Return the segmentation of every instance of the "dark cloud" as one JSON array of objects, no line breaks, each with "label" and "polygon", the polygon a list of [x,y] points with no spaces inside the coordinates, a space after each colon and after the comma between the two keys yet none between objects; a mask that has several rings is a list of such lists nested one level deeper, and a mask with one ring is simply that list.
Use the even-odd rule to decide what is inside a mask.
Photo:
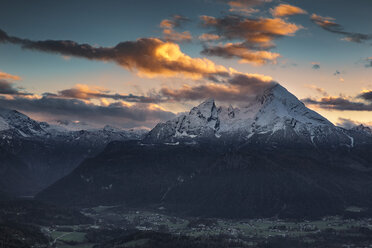
[{"label": "dark cloud", "polygon": [[128,102],[141,103],[159,103],[165,101],[161,97],[157,95],[141,96],[130,94],[110,94],[110,91],[104,90],[97,87],[93,87],[86,85],[77,85],[73,88],[67,89],[59,91],[58,94],[48,93],[44,93],[43,96],[56,97],[72,98],[86,100],[106,98],[106,99],[121,100]]},{"label": "dark cloud", "polygon": [[320,99],[314,99],[310,98],[302,99],[303,102],[310,105],[315,105],[321,108],[333,110],[338,110],[347,111],[345,110],[354,111],[372,111],[372,103],[368,103],[353,101],[343,97],[334,97],[330,96],[328,97],[324,97]]},{"label": "dark cloud", "polygon": [[358,126],[363,130],[371,132],[371,129],[367,126],[372,123],[363,123],[349,119],[343,118],[339,118],[337,123],[335,124],[338,126],[340,126],[347,129],[351,129]]},{"label": "dark cloud", "polygon": [[200,85],[195,86],[185,85],[178,89],[172,89],[167,87],[163,87],[160,91],[161,95],[168,98],[173,101],[196,100],[203,100],[207,98],[213,98],[220,101],[230,102],[247,102],[247,100],[250,100],[255,97],[269,87],[277,84],[270,78],[266,78],[258,75],[240,74],[237,73],[229,79],[222,83],[211,83]]},{"label": "dark cloud", "polygon": [[372,90],[367,90],[369,91],[363,91],[360,95],[359,93],[358,98],[362,99],[369,102],[372,102]]},{"label": "dark cloud", "polygon": [[165,28],[176,28],[180,27],[184,24],[191,21],[189,18],[181,15],[174,15],[169,19],[165,19],[160,23],[160,27]]},{"label": "dark cloud", "polygon": [[325,30],[333,33],[345,35],[344,36],[343,40],[351,42],[361,43],[372,39],[372,35],[370,34],[366,34],[350,32],[345,31],[343,26],[335,22],[335,19],[330,17],[324,17],[314,14],[311,17],[311,21],[313,22]]},{"label": "dark cloud", "polygon": [[142,38],[135,41],[130,41],[122,42],[113,47],[97,47],[86,44],[80,44],[73,41],[65,40],[55,40],[33,41],[16,37],[8,36],[5,32],[0,30],[0,43],[10,43],[19,45],[26,49],[36,50],[46,52],[95,60],[114,62],[127,69],[137,71],[141,74],[151,76],[175,76],[180,75],[194,78],[207,76],[215,74],[222,75],[226,75],[228,70],[225,67],[216,65],[211,60],[196,58],[192,58],[183,53],[177,44],[166,42],[156,38]]},{"label": "dark cloud", "polygon": [[372,67],[372,57],[368,57],[370,58],[366,58],[366,62],[367,62],[365,65],[366,68]]},{"label": "dark cloud", "polygon": [[35,98],[16,97],[13,99],[0,98],[0,106],[11,109],[15,109],[23,112],[36,114],[38,116],[43,116],[54,120],[59,119],[69,119],[78,120],[90,123],[96,123],[102,125],[111,124],[123,127],[130,127],[143,126],[152,127],[158,123],[158,122],[167,120],[176,116],[171,112],[165,111],[151,106],[147,104],[143,104],[128,106],[120,102],[113,103],[107,106],[101,106],[89,103],[76,99],[65,99],[45,96],[39,99]]},{"label": "dark cloud", "polygon": [[2,79],[0,79],[0,94],[11,95],[31,95],[28,93],[22,92],[17,88],[14,87],[14,84]]},{"label": "dark cloud", "polygon": [[312,63],[312,69],[316,70],[320,69],[320,64],[318,63]]}]

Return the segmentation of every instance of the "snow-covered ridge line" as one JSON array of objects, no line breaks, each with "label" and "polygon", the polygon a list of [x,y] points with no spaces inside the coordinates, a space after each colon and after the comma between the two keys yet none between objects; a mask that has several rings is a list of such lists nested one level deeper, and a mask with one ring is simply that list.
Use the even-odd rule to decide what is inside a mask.
[{"label": "snow-covered ridge line", "polygon": [[67,137],[74,137],[87,136],[85,137],[93,136],[97,139],[102,138],[106,138],[115,139],[115,135],[120,141],[122,138],[135,139],[140,139],[148,131],[141,129],[131,129],[127,130],[115,128],[108,125],[103,128],[90,128],[87,125],[87,129],[71,129],[62,124],[49,124],[45,122],[38,122],[15,110],[12,110],[0,108],[0,132],[5,132],[25,138],[31,138],[45,139]]},{"label": "snow-covered ridge line", "polygon": [[181,115],[176,118],[165,123],[159,123],[145,138],[146,142],[163,143],[174,143],[182,140],[187,141],[203,138],[208,138],[212,139],[219,138],[232,137],[238,140],[248,140],[253,139],[262,142],[280,142],[285,141],[304,142],[315,146],[320,143],[337,143],[352,147],[354,146],[356,141],[350,134],[346,134],[343,129],[335,126],[325,118],[316,112],[308,108],[296,97],[279,84],[277,84],[264,91],[263,95],[257,96],[256,100],[248,102],[246,105],[238,108],[231,105],[227,108],[223,107],[217,107],[214,99],[209,99],[197,106],[191,109],[189,113]]}]

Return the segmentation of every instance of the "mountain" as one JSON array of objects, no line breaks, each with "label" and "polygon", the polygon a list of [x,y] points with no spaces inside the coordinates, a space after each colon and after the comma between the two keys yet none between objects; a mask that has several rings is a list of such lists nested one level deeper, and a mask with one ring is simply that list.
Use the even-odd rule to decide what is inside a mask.
[{"label": "mountain", "polygon": [[242,107],[217,107],[213,99],[207,100],[189,112],[165,123],[160,123],[140,141],[111,142],[99,156],[87,159],[71,173],[38,194],[36,198],[43,201],[69,206],[122,205],[135,208],[160,208],[173,213],[190,216],[225,217],[233,218],[284,217],[318,217],[330,214],[343,214],[348,207],[355,206],[371,212],[372,200],[372,135],[361,129],[348,130],[335,126],[322,116],[311,110],[279,84],[268,89],[254,101]]},{"label": "mountain", "polygon": [[280,85],[276,85],[268,89],[254,101],[240,108],[235,108],[230,105],[228,108],[221,107],[217,108],[213,99],[208,100],[195,107],[187,114],[182,115],[165,123],[158,124],[146,137],[144,141],[150,143],[165,143],[188,142],[200,139],[214,139],[231,140],[234,142],[254,142],[271,144],[287,142],[291,144],[296,143],[309,144],[314,146],[334,144],[348,146],[353,146],[353,140],[344,129],[335,126],[325,118],[314,111],[309,109],[293,95]]},{"label": "mountain", "polygon": [[142,130],[122,130],[107,126],[102,129],[71,131],[61,126],[36,121],[17,111],[5,109],[0,109],[0,185],[3,190],[13,195],[32,195],[69,173],[87,157],[95,156],[103,150],[106,145],[112,141],[121,140],[139,139],[146,133]]}]

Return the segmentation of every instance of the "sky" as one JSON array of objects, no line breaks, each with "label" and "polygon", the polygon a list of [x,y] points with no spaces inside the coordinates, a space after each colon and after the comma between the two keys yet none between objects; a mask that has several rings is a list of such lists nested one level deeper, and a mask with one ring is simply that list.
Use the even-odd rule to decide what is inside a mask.
[{"label": "sky", "polygon": [[372,126],[372,20],[370,16],[372,5],[371,0],[200,0],[176,1],[114,0],[106,1],[90,0],[40,1],[2,0],[0,20],[0,107],[15,109],[41,121],[55,122],[68,121],[85,123],[97,127],[108,125],[124,128],[152,128],[158,123],[172,118],[208,98],[214,98],[219,105],[232,104],[238,106],[246,104],[271,85],[280,83],[312,109],[318,112],[337,125],[348,127],[361,124]]}]

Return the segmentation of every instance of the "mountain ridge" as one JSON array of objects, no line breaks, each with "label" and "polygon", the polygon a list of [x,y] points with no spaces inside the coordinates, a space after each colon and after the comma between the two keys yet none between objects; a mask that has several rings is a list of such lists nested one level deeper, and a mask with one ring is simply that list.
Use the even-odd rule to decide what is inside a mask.
[{"label": "mountain ridge", "polygon": [[95,156],[103,150],[108,143],[117,140],[122,140],[139,139],[143,136],[144,132],[140,130],[123,130],[117,129],[107,126],[101,129],[89,130],[69,130],[61,126],[51,125],[45,122],[38,122],[15,110],[0,108],[0,150],[2,154],[0,168],[0,187],[9,193],[16,196],[33,195],[46,187],[60,178],[68,174],[86,158]]},{"label": "mountain ridge", "polygon": [[[316,146],[333,145],[337,144],[341,145],[350,146],[354,145],[357,139],[359,141],[362,137],[352,140],[351,136],[353,132],[336,126],[316,112],[306,107],[302,102],[280,85],[277,84],[267,89],[262,95],[257,96],[256,100],[245,106],[238,108],[231,105],[227,108],[223,107],[217,107],[213,99],[208,99],[190,110],[189,114],[184,114],[177,117],[164,123],[159,123],[145,136],[144,141],[147,143],[163,143],[194,142],[199,139],[231,139],[241,142],[255,142],[264,143],[277,142],[278,139],[290,142],[297,140],[310,145]],[[353,131],[364,131],[361,128]]]},{"label": "mountain ridge", "polygon": [[43,201],[70,206],[124,205],[133,208],[161,208],[172,213],[191,216],[239,218],[283,217],[296,218],[315,218],[331,214],[343,214],[348,207],[355,206],[371,211],[372,197],[372,157],[370,153],[372,146],[372,136],[363,128],[348,130],[335,126],[326,119],[308,108],[281,86],[267,91],[252,104],[242,108],[235,108],[231,106],[224,108],[217,107],[213,99],[209,99],[184,114],[164,123],[160,123],[141,140],[112,142],[98,156],[86,160],[69,174],[38,194],[36,198]]}]

